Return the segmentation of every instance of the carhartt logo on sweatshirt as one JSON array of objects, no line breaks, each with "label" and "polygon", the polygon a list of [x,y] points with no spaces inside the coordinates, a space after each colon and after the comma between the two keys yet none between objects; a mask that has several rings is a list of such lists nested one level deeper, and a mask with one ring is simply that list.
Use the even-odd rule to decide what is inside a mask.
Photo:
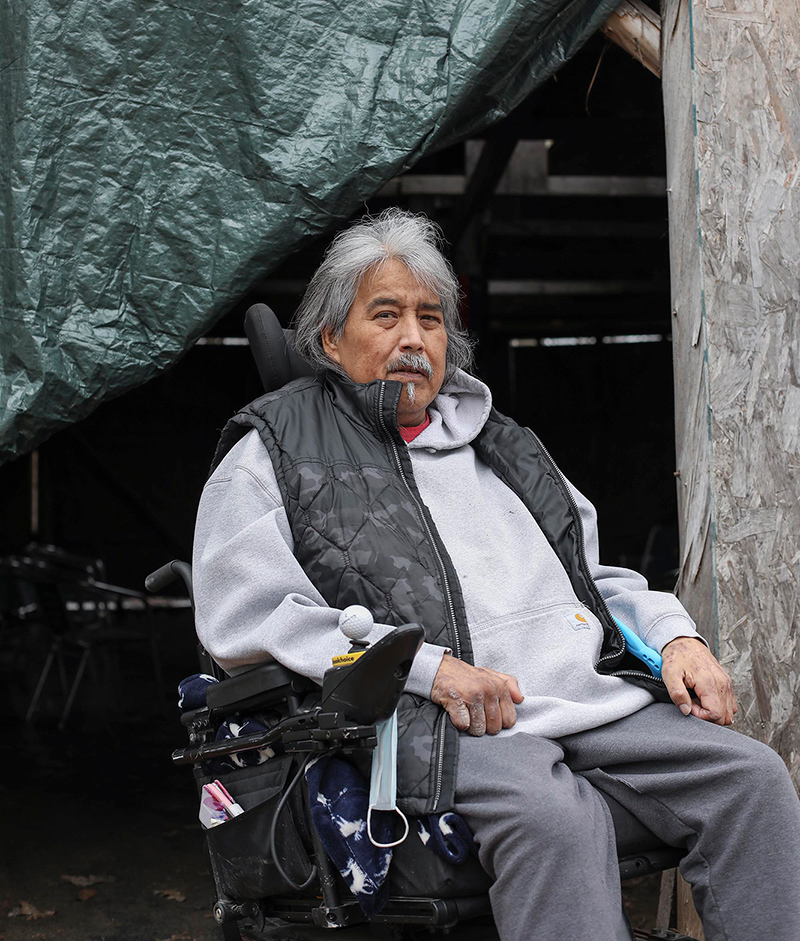
[{"label": "carhartt logo on sweatshirt", "polygon": [[579,612],[575,612],[564,616],[565,618],[570,625],[574,630],[579,630],[590,629],[590,623],[587,617],[583,614]]}]

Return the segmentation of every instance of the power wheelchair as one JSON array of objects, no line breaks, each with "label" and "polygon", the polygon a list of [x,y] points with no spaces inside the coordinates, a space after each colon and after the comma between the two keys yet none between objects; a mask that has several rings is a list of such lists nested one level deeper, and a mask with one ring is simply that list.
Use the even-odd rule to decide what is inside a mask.
[{"label": "power wheelchair", "polygon": [[[199,791],[216,776],[207,763],[256,749],[271,748],[271,757],[262,763],[232,770],[220,778],[245,812],[205,832],[207,854],[218,897],[212,911],[226,941],[315,941],[334,928],[340,940],[404,939],[450,934],[465,941],[496,939],[488,897],[491,881],[473,856],[458,866],[444,861],[421,842],[412,829],[406,841],[395,847],[388,877],[390,898],[378,915],[367,918],[324,849],[311,820],[303,772],[310,756],[336,753],[368,769],[370,752],[376,745],[376,723],[393,713],[423,633],[417,625],[404,625],[368,649],[352,666],[330,668],[321,687],[272,660],[228,678],[200,646],[200,668],[220,680],[206,689],[206,704],[183,713],[181,720],[188,733],[189,745],[173,752],[173,763],[192,766]],[[312,374],[311,368],[294,352],[291,331],[284,331],[267,305],[256,304],[247,311],[244,325],[266,392],[276,390],[292,379]],[[684,849],[665,844],[611,797],[604,795],[615,824],[621,879],[627,879],[676,867]],[[191,567],[175,560],[148,576],[145,587],[154,592],[181,578],[192,599]],[[220,723],[258,715],[265,730],[220,741],[214,740]],[[636,937],[693,941],[686,936],[663,929]]]}]

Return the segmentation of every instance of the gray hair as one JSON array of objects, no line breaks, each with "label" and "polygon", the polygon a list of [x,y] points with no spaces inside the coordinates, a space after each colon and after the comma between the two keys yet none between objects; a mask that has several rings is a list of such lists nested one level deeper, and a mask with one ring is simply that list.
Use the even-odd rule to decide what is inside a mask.
[{"label": "gray hair", "polygon": [[423,214],[417,214],[391,207],[377,216],[367,216],[335,237],[310,282],[294,318],[295,344],[298,353],[317,369],[343,371],[325,352],[322,343],[322,333],[327,330],[335,341],[340,339],[362,278],[370,269],[378,269],[390,258],[402,262],[422,285],[437,295],[443,309],[443,321],[448,335],[445,381],[459,368],[470,371],[473,364],[473,344],[461,322],[458,309],[459,285],[453,269],[440,250],[443,240],[439,227]]}]

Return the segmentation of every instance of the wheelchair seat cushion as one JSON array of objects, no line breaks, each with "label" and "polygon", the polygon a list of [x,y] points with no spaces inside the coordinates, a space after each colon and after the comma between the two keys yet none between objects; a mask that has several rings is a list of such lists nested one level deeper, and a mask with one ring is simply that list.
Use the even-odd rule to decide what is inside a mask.
[{"label": "wheelchair seat cushion", "polygon": [[637,853],[666,848],[666,844],[619,802],[603,791],[598,791],[610,809],[614,825],[618,856],[622,858]]}]

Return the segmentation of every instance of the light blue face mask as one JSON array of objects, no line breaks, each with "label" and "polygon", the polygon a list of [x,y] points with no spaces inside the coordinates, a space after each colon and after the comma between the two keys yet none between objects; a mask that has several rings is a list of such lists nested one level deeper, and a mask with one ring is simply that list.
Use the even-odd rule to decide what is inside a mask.
[{"label": "light blue face mask", "polygon": [[[377,745],[373,752],[367,822],[367,834],[370,841],[375,847],[388,848],[401,844],[406,838],[409,831],[408,819],[396,805],[397,765],[397,716],[396,711],[389,719],[376,723]],[[402,817],[406,830],[398,841],[383,844],[375,841],[371,832],[371,815],[373,810],[394,811]]]}]

